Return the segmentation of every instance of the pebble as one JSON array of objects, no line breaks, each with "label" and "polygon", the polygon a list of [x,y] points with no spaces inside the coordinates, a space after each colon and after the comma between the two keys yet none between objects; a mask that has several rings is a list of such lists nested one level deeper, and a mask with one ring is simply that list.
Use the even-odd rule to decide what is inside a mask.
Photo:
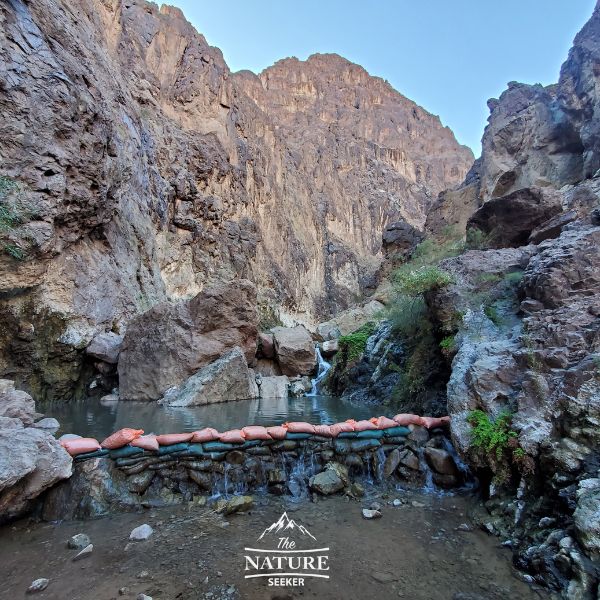
[{"label": "pebble", "polygon": [[469,524],[465,523],[461,523],[457,528],[458,531],[467,532],[468,532],[472,531],[472,527]]},{"label": "pebble", "polygon": [[153,530],[151,526],[147,524],[142,525],[132,530],[130,534],[129,539],[135,541],[143,541],[149,539],[152,534],[153,534]]},{"label": "pebble", "polygon": [[371,573],[371,577],[375,580],[381,583],[389,583],[396,580],[396,577],[392,573],[386,572],[378,572],[376,571]]},{"label": "pebble", "polygon": [[118,590],[118,594],[121,596],[127,595],[129,592],[129,588],[127,587],[123,587]]},{"label": "pebble", "polygon": [[426,505],[423,503],[414,500],[412,501],[411,502],[411,506],[417,508],[424,508]]},{"label": "pebble", "polygon": [[79,552],[73,559],[74,562],[85,558],[90,556],[92,554],[93,550],[93,544],[89,544]]},{"label": "pebble", "polygon": [[381,503],[377,502],[372,502],[370,506],[368,507],[372,510],[377,511],[381,511],[383,507]]},{"label": "pebble", "polygon": [[368,519],[374,519],[381,518],[382,514],[379,510],[367,509],[363,508],[362,511],[363,518]]},{"label": "pebble", "polygon": [[148,578],[150,574],[149,573],[148,571],[144,570],[145,571],[141,571],[137,576],[138,579],[143,579]]},{"label": "pebble", "polygon": [[85,548],[91,544],[91,540],[86,534],[80,533],[75,535],[74,535],[68,540],[67,544],[68,548],[73,549],[81,550]]},{"label": "pebble", "polygon": [[136,600],[152,600],[152,597],[149,596],[143,593],[141,593],[137,595]]},{"label": "pebble", "polygon": [[43,591],[47,588],[49,583],[49,579],[45,578],[39,578],[32,582],[27,590],[27,593],[35,593]]},{"label": "pebble", "polygon": [[397,499],[394,499],[392,503],[394,507],[398,507],[402,505],[402,501],[401,500],[396,498]]}]

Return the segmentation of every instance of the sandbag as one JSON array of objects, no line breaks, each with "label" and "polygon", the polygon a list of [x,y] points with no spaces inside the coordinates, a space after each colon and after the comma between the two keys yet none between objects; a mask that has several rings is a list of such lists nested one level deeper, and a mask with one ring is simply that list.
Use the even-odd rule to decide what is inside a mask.
[{"label": "sandbag", "polygon": [[340,433],[349,432],[353,432],[354,428],[352,424],[345,422],[341,423],[337,423],[329,426],[332,437],[337,437]]},{"label": "sandbag", "polygon": [[159,446],[166,446],[183,443],[190,442],[193,436],[193,432],[188,432],[186,433],[163,434],[156,436]]},{"label": "sandbag", "polygon": [[397,424],[394,420],[384,416],[381,416],[377,418],[374,417],[369,420],[380,430],[385,429],[392,428],[397,426]]},{"label": "sandbag", "polygon": [[218,441],[213,441],[202,444],[206,452],[225,452],[231,450],[235,448],[234,444],[229,443],[225,443]]},{"label": "sandbag", "polygon": [[350,448],[352,452],[360,452],[373,449],[380,447],[381,443],[378,439],[357,439],[350,442]]},{"label": "sandbag", "polygon": [[351,431],[349,432],[344,431],[340,433],[339,433],[337,437],[339,439],[352,439],[357,437],[358,433],[358,432]]},{"label": "sandbag", "polygon": [[384,431],[375,429],[376,430],[365,430],[356,432],[356,437],[360,439],[378,439],[384,436]]},{"label": "sandbag", "polygon": [[359,431],[373,430],[377,430],[377,426],[371,422],[367,420],[361,420],[359,421],[354,423],[354,431],[361,432]]},{"label": "sandbag", "polygon": [[144,451],[142,448],[129,445],[113,450],[109,452],[111,459],[126,458],[136,455],[142,454]]},{"label": "sandbag", "polygon": [[191,442],[196,443],[202,443],[207,442],[214,441],[219,439],[219,432],[213,428],[207,427],[193,433],[191,440]]},{"label": "sandbag", "polygon": [[245,442],[245,437],[243,431],[239,429],[235,429],[219,434],[219,441],[226,443],[236,443],[240,444]]},{"label": "sandbag", "polygon": [[186,456],[195,456],[202,457],[206,454],[202,444],[198,443],[191,443],[187,445]]},{"label": "sandbag", "polygon": [[147,435],[145,436],[141,436],[132,441],[130,445],[134,447],[139,448],[146,450],[153,451],[158,451],[159,445],[156,435]]},{"label": "sandbag", "polygon": [[123,428],[106,438],[101,444],[102,447],[111,450],[120,448],[128,444],[137,438],[142,436],[144,432],[143,430],[139,430],[128,428]]},{"label": "sandbag", "polygon": [[288,440],[303,440],[310,439],[314,434],[309,433],[289,432],[289,430],[285,438]]},{"label": "sandbag", "polygon": [[384,430],[384,437],[393,437],[408,436],[410,432],[409,428],[401,426],[396,426]]},{"label": "sandbag", "polygon": [[76,456],[82,454],[94,452],[101,449],[101,445],[96,439],[90,438],[78,438],[74,439],[64,439],[60,441],[61,446],[72,456]]},{"label": "sandbag", "polygon": [[92,452],[83,453],[73,457],[75,461],[80,461],[93,458],[100,458],[109,455],[109,450],[104,449],[100,449]]},{"label": "sandbag", "polygon": [[288,432],[295,433],[307,433],[314,434],[314,425],[306,422],[287,422],[283,424],[283,427],[287,429]]},{"label": "sandbag", "polygon": [[176,443],[164,446],[159,446],[158,453],[160,455],[167,455],[182,452],[186,452],[189,448],[189,443],[185,442]]},{"label": "sandbag", "polygon": [[425,428],[430,429],[438,427],[442,427],[446,425],[448,421],[441,417],[436,418],[432,417],[421,417],[422,424]]},{"label": "sandbag", "polygon": [[273,439],[269,434],[266,428],[262,426],[247,426],[241,429],[246,440],[271,440]]},{"label": "sandbag", "polygon": [[273,440],[283,440],[286,438],[287,430],[284,426],[274,426],[272,427],[268,427],[266,428],[269,435]]},{"label": "sandbag", "polygon": [[418,425],[422,426],[423,424],[420,416],[412,414],[404,413],[394,415],[393,419],[397,425],[403,426],[414,425]]},{"label": "sandbag", "polygon": [[332,437],[332,433],[329,425],[316,425],[314,426],[315,434],[317,435],[329,438]]}]

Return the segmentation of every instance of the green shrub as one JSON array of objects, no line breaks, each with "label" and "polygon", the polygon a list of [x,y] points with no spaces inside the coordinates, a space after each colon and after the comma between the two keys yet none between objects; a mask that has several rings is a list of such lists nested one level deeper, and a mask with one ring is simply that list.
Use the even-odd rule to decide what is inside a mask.
[{"label": "green shrub", "polygon": [[453,277],[447,272],[435,266],[424,266],[414,270],[398,270],[394,278],[400,292],[410,296],[417,296],[432,290],[441,288],[453,282]]},{"label": "green shrub", "polygon": [[486,249],[492,246],[494,237],[492,233],[486,233],[477,228],[469,228],[466,233],[466,248],[480,250]]},{"label": "green shrub", "polygon": [[499,313],[497,306],[494,304],[485,305],[483,310],[485,315],[497,326],[502,325],[502,319]]},{"label": "green shrub", "polygon": [[339,352],[346,363],[354,361],[362,356],[366,347],[368,338],[372,335],[375,330],[376,326],[374,322],[368,322],[357,330],[350,334],[340,337],[338,341],[339,347]]},{"label": "green shrub", "polygon": [[517,437],[517,433],[509,428],[512,420],[512,414],[507,411],[503,411],[497,415],[495,419],[491,420],[489,416],[484,412],[480,410],[475,410],[470,412],[467,418],[467,422],[472,426],[471,437],[472,446],[485,452],[486,454],[491,455],[498,461],[502,460],[504,454],[509,448],[509,442],[513,439]]},{"label": "green shrub", "polygon": [[442,350],[446,352],[451,352],[455,350],[456,344],[455,335],[448,335],[440,341],[439,345]]}]

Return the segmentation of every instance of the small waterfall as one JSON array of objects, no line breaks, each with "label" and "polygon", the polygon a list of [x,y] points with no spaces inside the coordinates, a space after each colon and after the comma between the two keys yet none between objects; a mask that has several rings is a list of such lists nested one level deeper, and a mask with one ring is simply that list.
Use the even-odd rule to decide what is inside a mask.
[{"label": "small waterfall", "polygon": [[418,448],[418,455],[420,466],[420,470],[424,473],[425,477],[425,483],[423,489],[424,492],[429,493],[435,493],[437,489],[434,483],[433,478],[433,474],[426,461],[423,448]]},{"label": "small waterfall", "polygon": [[315,349],[318,362],[318,367],[317,376],[312,381],[312,387],[310,392],[305,395],[310,396],[318,396],[318,387],[321,381],[324,379],[332,365],[323,359],[319,345],[316,345]]}]

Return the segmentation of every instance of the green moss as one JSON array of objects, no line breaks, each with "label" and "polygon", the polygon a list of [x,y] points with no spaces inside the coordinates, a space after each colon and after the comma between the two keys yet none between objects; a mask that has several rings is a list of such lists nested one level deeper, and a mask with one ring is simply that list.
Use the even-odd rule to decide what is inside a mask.
[{"label": "green moss", "polygon": [[399,269],[395,275],[395,282],[400,292],[410,296],[416,296],[448,285],[454,281],[453,277],[447,272],[436,266],[422,266],[415,270],[407,269]]},{"label": "green moss", "polygon": [[497,461],[501,460],[504,454],[509,448],[509,444],[510,440],[517,437],[517,433],[509,428],[512,420],[512,415],[509,411],[504,411],[498,414],[493,420],[484,412],[480,410],[475,410],[470,412],[467,418],[467,422],[472,426],[471,437],[471,442],[473,447],[480,450],[489,455],[493,455]]},{"label": "green moss", "polygon": [[349,363],[361,357],[365,350],[368,338],[372,335],[375,330],[375,323],[371,322],[368,322],[353,333],[340,337],[338,341],[339,347],[339,352],[343,360],[347,363]]},{"label": "green moss", "polygon": [[456,344],[455,335],[450,335],[445,337],[440,341],[439,345],[442,350],[448,352],[452,352],[456,348]]}]

